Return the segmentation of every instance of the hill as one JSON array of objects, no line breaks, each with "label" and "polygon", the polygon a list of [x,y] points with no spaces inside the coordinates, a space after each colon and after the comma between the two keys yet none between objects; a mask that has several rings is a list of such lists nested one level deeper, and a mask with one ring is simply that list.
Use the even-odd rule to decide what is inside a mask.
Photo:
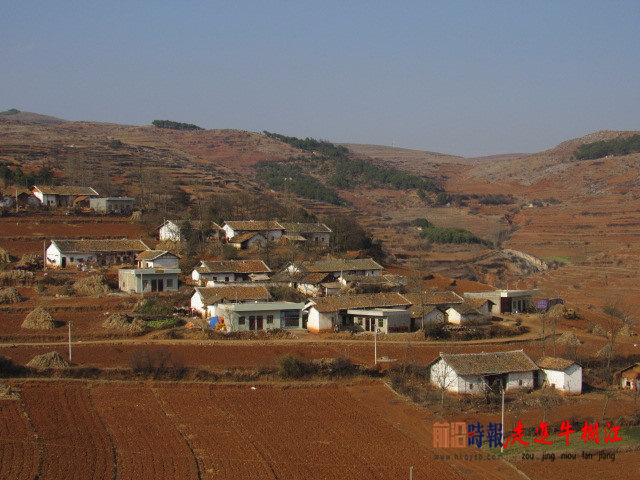
[{"label": "hill", "polygon": [[13,108],[0,113],[0,121],[7,120],[30,124],[57,124],[66,123],[67,121],[56,117],[30,112],[24,112]]}]

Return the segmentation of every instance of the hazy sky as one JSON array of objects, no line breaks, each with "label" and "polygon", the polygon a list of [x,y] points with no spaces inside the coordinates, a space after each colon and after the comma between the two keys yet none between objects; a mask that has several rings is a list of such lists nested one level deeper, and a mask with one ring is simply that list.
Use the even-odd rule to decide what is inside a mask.
[{"label": "hazy sky", "polygon": [[640,130],[640,1],[514,1],[347,1],[177,1],[18,1],[0,0],[0,110],[16,108],[70,119],[145,125],[158,118],[195,123],[206,128],[234,128],[256,131],[266,130],[297,136],[309,136],[340,142],[385,144],[469,156],[514,152],[535,152],[599,129]]}]

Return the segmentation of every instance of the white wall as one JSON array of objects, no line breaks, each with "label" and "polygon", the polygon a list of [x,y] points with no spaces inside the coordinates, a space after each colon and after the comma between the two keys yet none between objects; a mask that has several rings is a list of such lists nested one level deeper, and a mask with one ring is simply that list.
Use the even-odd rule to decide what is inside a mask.
[{"label": "white wall", "polygon": [[432,365],[430,371],[430,381],[439,388],[443,388],[449,391],[458,392],[460,387],[459,379],[456,373],[441,357],[437,362]]},{"label": "white wall", "polygon": [[165,240],[180,241],[181,237],[180,226],[176,225],[171,222],[167,221],[159,230],[159,240]]},{"label": "white wall", "polygon": [[196,291],[195,291],[191,298],[191,309],[195,311],[198,311],[201,315],[205,315],[206,310],[200,294]]},{"label": "white wall", "polygon": [[335,316],[335,313],[322,313],[317,311],[314,306],[309,309],[309,313],[307,323],[307,329],[311,331],[316,332],[331,330],[333,329],[333,320]]},{"label": "white wall", "polygon": [[506,390],[512,389],[525,388],[534,388],[534,375],[532,370],[527,372],[512,372],[507,375],[507,381]]},{"label": "white wall", "polygon": [[540,374],[541,376],[540,383],[552,386],[559,390],[571,393],[581,393],[582,387],[582,367],[579,365],[574,363],[564,371],[546,369],[542,369]]}]

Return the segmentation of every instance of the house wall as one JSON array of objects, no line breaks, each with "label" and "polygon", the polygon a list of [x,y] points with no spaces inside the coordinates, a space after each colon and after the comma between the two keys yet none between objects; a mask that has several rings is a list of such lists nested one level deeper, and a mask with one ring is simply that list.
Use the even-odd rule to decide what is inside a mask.
[{"label": "house wall", "polygon": [[582,367],[577,364],[572,364],[566,371],[562,371],[547,369],[542,369],[540,373],[540,379],[539,383],[542,385],[553,386],[557,389],[563,391],[570,393],[581,393],[582,387]]},{"label": "house wall", "polygon": [[449,391],[458,392],[460,385],[458,377],[455,371],[441,358],[430,367],[430,381],[439,388],[443,388]]},{"label": "house wall", "polygon": [[164,240],[181,241],[181,237],[180,226],[176,225],[171,222],[167,222],[159,228],[159,239]]},{"label": "house wall", "polygon": [[151,261],[141,261],[141,268],[179,268],[179,259],[172,255],[165,255],[163,256]]},{"label": "house wall", "polygon": [[462,323],[463,319],[462,315],[454,309],[450,308],[446,310],[447,320],[450,323],[459,325]]},{"label": "house wall", "polygon": [[[228,331],[250,331],[250,317],[262,317],[262,330],[278,329],[282,328],[281,317],[281,310],[265,310],[258,307],[254,310],[244,311],[235,311],[232,304],[220,304],[217,310],[217,314],[220,319],[224,321]],[[272,316],[272,323],[268,323],[268,316]],[[244,324],[240,324],[241,317],[244,317]]]},{"label": "house wall", "polygon": [[89,201],[90,208],[97,212],[122,213],[130,213],[133,209],[134,201],[130,199],[102,198],[90,198]]},{"label": "house wall", "polygon": [[65,259],[66,266],[69,266],[73,264],[92,262],[97,262],[97,255],[90,252],[60,252],[53,242],[46,250],[46,266],[55,267],[62,267],[62,259]]},{"label": "house wall", "polygon": [[200,294],[196,291],[195,291],[191,298],[190,304],[191,308],[191,310],[200,313],[200,315],[204,316],[206,312],[206,309],[202,300],[202,298]]},{"label": "house wall", "polygon": [[332,331],[334,326],[334,321],[336,317],[336,312],[326,313],[322,313],[317,311],[315,307],[311,307],[309,311],[307,323],[307,329],[312,332],[316,333],[326,331]]},{"label": "house wall", "polygon": [[163,291],[178,291],[178,273],[142,273],[133,269],[119,269],[119,286],[120,290],[131,293],[152,292],[152,280],[162,280],[163,284]]},{"label": "house wall", "polygon": [[487,383],[484,380],[481,376],[458,376],[458,392],[462,393],[477,394],[483,392]]},{"label": "house wall", "polygon": [[329,244],[330,240],[330,233],[307,233],[302,235],[307,239],[307,243],[311,245],[318,244]]},{"label": "house wall", "polygon": [[534,379],[534,374],[532,370],[527,372],[512,372],[507,374],[507,381],[506,390],[522,388],[535,388]]},{"label": "house wall", "polygon": [[[428,313],[425,317],[425,323],[438,323],[444,322],[445,318],[445,314],[441,311],[436,309]],[[420,322],[423,319],[419,318],[416,322]]]}]

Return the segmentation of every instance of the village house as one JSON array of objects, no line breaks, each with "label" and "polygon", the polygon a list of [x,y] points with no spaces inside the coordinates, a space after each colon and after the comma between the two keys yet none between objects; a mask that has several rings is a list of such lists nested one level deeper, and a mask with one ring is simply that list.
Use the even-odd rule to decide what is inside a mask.
[{"label": "village house", "polygon": [[81,197],[89,198],[90,197],[98,197],[99,195],[97,191],[90,187],[68,186],[36,186],[33,187],[33,194],[40,201],[42,205],[58,207],[59,206],[66,206],[64,207],[74,206]]},{"label": "village house", "polygon": [[180,257],[170,252],[162,250],[146,250],[137,255],[136,258],[138,268],[178,268],[179,266]]},{"label": "village house", "polygon": [[576,362],[562,358],[550,357],[544,357],[536,363],[540,369],[538,376],[538,386],[554,388],[567,393],[581,393],[582,389],[582,366]]},{"label": "village house", "polygon": [[489,290],[491,291],[468,292],[464,293],[464,298],[480,298],[489,300],[493,302],[491,314],[516,313],[521,313],[529,311],[532,307],[533,303],[532,297],[540,293],[538,290]]},{"label": "village house", "polygon": [[326,286],[328,285],[330,293],[339,290],[340,285],[337,286],[337,290],[334,291],[332,283],[333,278],[331,274],[323,273],[291,272],[285,269],[275,275],[270,279],[274,283],[282,283],[301,292],[305,295],[310,296],[316,296],[326,294]]},{"label": "village house", "polygon": [[383,274],[385,275],[363,275],[343,274],[338,278],[338,282],[345,288],[356,289],[363,293],[373,293],[383,291],[399,291],[404,289],[407,284],[407,278],[399,275]]},{"label": "village house", "polygon": [[614,373],[614,380],[619,382],[620,387],[624,389],[628,389],[640,392],[640,363],[636,363]]},{"label": "village house", "polygon": [[134,208],[135,197],[93,197],[89,199],[89,207],[93,210],[100,213],[131,214]]},{"label": "village house", "polygon": [[279,223],[275,221],[260,221],[251,220],[247,221],[226,221],[222,227],[226,238],[229,243],[239,243],[246,242],[246,240],[241,241],[238,239],[234,239],[234,237],[247,234],[260,234],[267,242],[275,242],[279,240],[284,233],[284,227]]},{"label": "village house", "polygon": [[521,389],[532,389],[535,385],[535,375],[538,370],[537,365],[521,350],[516,351],[460,354],[440,353],[439,357],[429,364],[431,382],[440,388],[448,391],[462,393],[481,393],[490,388],[500,391],[501,387],[506,390]]},{"label": "village house", "polygon": [[403,294],[403,296],[413,303],[412,304],[409,310],[411,319],[411,330],[413,331],[434,323],[445,323],[446,319],[446,316],[443,310],[437,306],[424,303],[424,294],[410,294]]},{"label": "village house", "polygon": [[330,274],[336,280],[342,276],[347,275],[358,275],[362,276],[377,275],[381,275],[383,267],[370,257],[363,259],[341,259],[295,262],[288,265],[284,270],[293,273],[321,273]]},{"label": "village house", "polygon": [[201,231],[207,234],[207,238],[213,240],[220,239],[223,234],[221,227],[214,222],[204,222],[197,220],[166,220],[158,228],[158,236],[161,241],[166,240],[179,242],[186,241],[184,234],[187,222],[192,230]]},{"label": "village house", "polygon": [[261,260],[221,260],[219,261],[201,261],[200,265],[192,271],[192,279],[200,285],[217,286],[215,284],[237,282],[268,281],[271,271],[267,265]]},{"label": "village house", "polygon": [[219,305],[217,311],[217,316],[220,322],[224,324],[224,330],[229,331],[258,330],[264,330],[286,328],[303,328],[302,310],[305,303],[287,302],[268,302],[224,304]]},{"label": "village house", "polygon": [[448,322],[453,324],[460,325],[485,323],[492,317],[491,310],[493,303],[489,300],[481,298],[466,299],[462,304],[453,305],[446,309],[445,313]]},{"label": "village house", "polygon": [[370,330],[376,326],[373,325],[374,316],[367,314],[365,311],[385,309],[405,310],[406,314],[401,315],[401,323],[395,322],[400,317],[394,316],[390,323],[388,317],[383,318],[383,324],[381,328],[385,331],[408,331],[410,327],[409,309],[411,302],[401,294],[394,292],[383,293],[330,296],[310,299],[305,308],[308,312],[307,330],[314,332],[333,331],[340,329],[357,329]]},{"label": "village house", "polygon": [[116,264],[133,264],[137,255],[150,248],[141,240],[119,239],[96,239],[92,240],[60,239],[53,239],[46,251],[45,266],[65,268],[70,265],[81,264],[111,265]]},{"label": "village house", "polygon": [[280,222],[280,224],[284,229],[283,238],[289,241],[296,242],[303,242],[312,245],[329,245],[330,241],[330,236],[332,232],[327,226],[321,223],[302,223]]},{"label": "village house", "polygon": [[191,298],[191,310],[198,313],[204,317],[212,317],[216,316],[217,308],[221,303],[239,303],[267,301],[271,299],[271,295],[265,287],[261,285],[243,285],[240,286],[196,287],[194,293]]},{"label": "village house", "polygon": [[123,268],[118,271],[118,275],[119,289],[124,292],[131,293],[139,293],[173,291],[178,291],[179,281],[178,277],[181,272],[179,268],[141,268],[129,269]]},{"label": "village house", "polygon": [[249,249],[255,247],[265,248],[269,243],[266,237],[262,233],[256,232],[245,232],[237,235],[230,239],[229,239],[227,243],[237,249]]}]

